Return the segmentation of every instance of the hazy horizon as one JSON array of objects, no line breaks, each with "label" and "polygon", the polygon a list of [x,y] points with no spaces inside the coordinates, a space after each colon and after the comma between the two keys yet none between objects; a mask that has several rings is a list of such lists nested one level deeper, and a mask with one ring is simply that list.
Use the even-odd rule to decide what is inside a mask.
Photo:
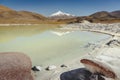
[{"label": "hazy horizon", "polygon": [[60,10],[61,11],[72,14],[78,16],[84,16],[89,15],[96,12],[101,11],[107,11],[112,12],[110,11],[120,10],[120,0],[112,1],[114,0],[33,0],[35,1],[31,0],[0,0],[0,4],[6,6],[15,10],[23,10],[35,12],[39,13],[46,16],[52,15],[51,14],[56,12]]}]

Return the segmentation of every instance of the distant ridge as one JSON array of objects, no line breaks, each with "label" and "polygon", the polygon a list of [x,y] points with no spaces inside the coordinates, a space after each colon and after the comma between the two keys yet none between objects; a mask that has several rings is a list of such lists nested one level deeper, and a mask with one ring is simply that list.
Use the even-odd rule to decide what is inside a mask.
[{"label": "distant ridge", "polygon": [[90,16],[90,17],[97,18],[115,18],[115,16],[111,15],[109,12],[105,11],[99,11],[101,12],[97,12],[91,15]]},{"label": "distant ridge", "polygon": [[43,23],[50,24],[48,23],[53,24],[65,24],[76,23],[80,23],[85,20],[86,20],[92,23],[116,23],[120,22],[120,10],[114,11],[112,12],[102,11],[94,13],[88,16],[75,16],[68,13],[67,13],[60,11],[57,12],[52,14],[51,16],[47,17],[44,16],[40,14],[34,12],[26,11],[18,11],[14,10],[2,5],[0,5],[0,24],[45,24]]},{"label": "distant ridge", "polygon": [[[98,23],[116,23],[120,22],[120,17],[118,17],[119,15],[119,13],[115,11],[116,12],[112,11],[114,12],[101,11],[99,12],[97,12],[89,16],[88,15],[89,19],[87,17],[87,20],[91,21],[89,22]],[[117,15],[116,16],[116,14],[117,14]]]},{"label": "distant ridge", "polygon": [[112,15],[116,17],[120,18],[120,10],[116,10],[118,11],[114,11],[110,13]]}]

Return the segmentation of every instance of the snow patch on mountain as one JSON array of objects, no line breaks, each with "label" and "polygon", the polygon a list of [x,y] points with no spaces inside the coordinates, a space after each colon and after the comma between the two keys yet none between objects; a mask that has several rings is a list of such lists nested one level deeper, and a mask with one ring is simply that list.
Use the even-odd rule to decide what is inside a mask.
[{"label": "snow patch on mountain", "polygon": [[55,13],[54,12],[51,16],[50,14],[50,18],[55,19],[64,19],[71,18],[75,17],[75,16],[68,13],[62,12],[63,11],[59,11]]},{"label": "snow patch on mountain", "polygon": [[52,14],[51,17],[54,16],[75,16],[67,13],[61,12],[63,11],[59,11],[57,12]]}]

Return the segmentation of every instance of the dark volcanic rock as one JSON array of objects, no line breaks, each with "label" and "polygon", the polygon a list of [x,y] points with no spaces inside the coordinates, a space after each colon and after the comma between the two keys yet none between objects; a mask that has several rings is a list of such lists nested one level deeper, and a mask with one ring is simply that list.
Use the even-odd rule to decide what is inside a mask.
[{"label": "dark volcanic rock", "polygon": [[92,74],[90,77],[90,80],[105,80],[101,75],[103,74],[98,73],[94,73],[96,74]]},{"label": "dark volcanic rock", "polygon": [[42,70],[40,66],[33,66],[31,69],[34,71],[41,71]]},{"label": "dark volcanic rock", "polygon": [[33,80],[33,75],[32,77],[31,70],[32,64],[30,58],[25,55],[21,53],[13,52],[3,52],[5,53],[0,53],[0,80]]},{"label": "dark volcanic rock", "polygon": [[68,66],[64,64],[63,64],[59,67],[63,67],[61,68],[66,67]]},{"label": "dark volcanic rock", "polygon": [[92,73],[86,69],[84,68],[81,68],[73,70],[66,72],[62,73],[60,76],[60,80],[106,80],[102,77],[103,75],[99,73]]},{"label": "dark volcanic rock", "polygon": [[91,77],[92,73],[84,68],[80,68],[78,69],[72,70],[61,74],[60,79],[61,80],[90,80],[90,75]]}]

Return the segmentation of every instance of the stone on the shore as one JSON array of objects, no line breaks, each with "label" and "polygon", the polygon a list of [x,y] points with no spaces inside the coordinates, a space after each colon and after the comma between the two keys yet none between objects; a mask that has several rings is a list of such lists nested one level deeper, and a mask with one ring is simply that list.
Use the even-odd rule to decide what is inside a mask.
[{"label": "stone on the shore", "polygon": [[63,64],[59,67],[67,67],[67,65]]},{"label": "stone on the shore", "polygon": [[115,39],[111,40],[107,43],[105,44],[111,47],[119,46],[120,48],[120,41]]},{"label": "stone on the shore", "polygon": [[57,68],[55,65],[51,65],[47,67],[46,70],[53,70]]},{"label": "stone on the shore", "polygon": [[31,75],[31,70],[32,64],[30,58],[22,53],[14,52],[2,52],[4,53],[0,53],[0,80],[34,80],[32,74]]},{"label": "stone on the shore", "polygon": [[60,76],[60,80],[90,80],[90,76],[93,74],[91,72],[84,68],[80,68],[78,69],[73,70],[66,72],[62,73]]},{"label": "stone on the shore", "polygon": [[99,61],[87,59],[83,59],[79,62],[83,63],[88,70],[93,73],[100,73],[105,76],[105,77],[110,78],[116,79],[117,75],[116,74],[111,68],[110,66],[106,65],[103,63]]},{"label": "stone on the shore", "polygon": [[36,66],[32,67],[32,70],[35,71],[41,71],[42,69],[42,67],[40,66]]}]

